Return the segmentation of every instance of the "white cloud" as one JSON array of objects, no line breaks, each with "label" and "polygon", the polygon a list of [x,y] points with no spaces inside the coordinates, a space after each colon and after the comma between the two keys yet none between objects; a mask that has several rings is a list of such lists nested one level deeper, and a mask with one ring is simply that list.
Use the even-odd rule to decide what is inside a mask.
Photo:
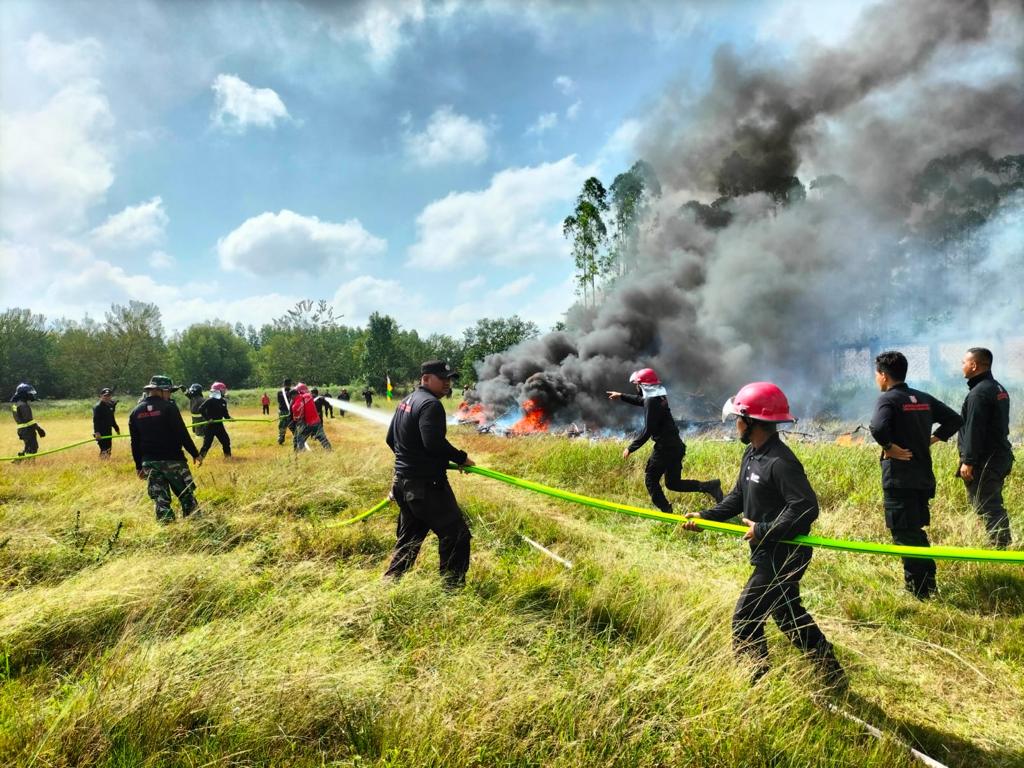
[{"label": "white cloud", "polygon": [[355,218],[342,223],[325,222],[314,216],[304,216],[285,209],[278,213],[266,212],[247,220],[217,243],[217,250],[221,265],[225,270],[243,270],[255,275],[285,274],[298,271],[314,274],[331,269],[337,269],[363,257],[379,255],[387,249],[386,241],[371,234]]},{"label": "white cloud", "polygon": [[526,130],[526,135],[540,135],[558,125],[558,115],[554,112],[548,112],[538,116],[537,120]]},{"label": "white cloud", "polygon": [[176,265],[176,261],[172,256],[161,250],[151,252],[148,262],[152,267],[159,269],[168,269]]},{"label": "white cloud", "polygon": [[486,284],[486,279],[484,275],[479,274],[471,278],[459,282],[457,286],[457,291],[459,295],[471,294],[477,291]]},{"label": "white cloud", "polygon": [[575,91],[576,85],[572,78],[566,75],[558,75],[553,82],[554,87],[566,95],[568,95]]},{"label": "white cloud", "polygon": [[534,274],[530,274],[509,282],[494,290],[493,295],[500,298],[509,298],[521,295],[527,289],[537,280]]},{"label": "white cloud", "polygon": [[790,45],[812,39],[819,44],[834,45],[846,38],[860,13],[869,5],[876,4],[879,0],[847,0],[843,2],[822,3],[818,0],[782,0],[782,2],[765,6],[769,10],[757,26],[757,39],[761,41],[772,41]]},{"label": "white cloud", "polygon": [[453,193],[426,206],[416,219],[417,240],[409,249],[409,265],[427,269],[438,270],[475,261],[511,264],[537,258],[559,259],[568,254],[568,247],[561,233],[561,219],[564,214],[564,204],[575,197],[585,179],[594,172],[594,168],[580,166],[573,154],[559,161],[531,167],[507,169],[494,175],[489,186],[481,191]]},{"label": "white cloud", "polygon": [[65,86],[46,101],[40,109],[10,114],[0,112],[0,145],[3,149],[3,159],[0,163],[0,229],[23,236],[50,235],[80,229],[85,223],[88,209],[102,201],[114,178],[109,139],[114,120],[108,101],[95,80],[84,79]]},{"label": "white cloud", "polygon": [[267,88],[255,88],[235,75],[219,74],[215,79],[211,87],[215,94],[215,110],[211,119],[215,126],[230,131],[245,132],[249,126],[274,128],[278,120],[290,118],[283,102],[274,90]]},{"label": "white cloud", "polygon": [[450,106],[442,106],[432,114],[424,131],[419,133],[407,133],[405,137],[406,152],[412,161],[424,168],[454,162],[466,162],[476,164],[483,162],[489,154],[488,139],[489,129],[485,124],[454,112]]},{"label": "white cloud", "polygon": [[566,109],[566,119],[571,121],[576,119],[578,117],[582,104],[582,100],[578,99]]},{"label": "white cloud", "polygon": [[44,77],[52,83],[62,85],[69,82],[94,76],[104,59],[104,48],[95,38],[85,38],[68,43],[55,42],[43,33],[34,33],[24,45],[25,65],[29,71]]},{"label": "white cloud", "polygon": [[127,207],[120,212],[109,216],[107,220],[91,232],[93,242],[102,247],[127,248],[160,242],[163,238],[168,220],[160,195],[144,203]]},{"label": "white cloud", "polygon": [[393,315],[397,314],[395,308],[400,308],[404,318],[399,322],[411,322],[415,324],[415,311],[422,303],[420,297],[409,294],[400,282],[393,280],[385,280],[366,275],[362,275],[352,280],[342,283],[334,294],[333,303],[336,310],[343,314],[347,325],[364,324],[371,313],[377,311]]},{"label": "white cloud", "polygon": [[614,130],[598,153],[596,163],[602,170],[617,173],[619,169],[631,166],[635,159],[635,145],[641,130],[641,122],[636,119],[627,119]]}]

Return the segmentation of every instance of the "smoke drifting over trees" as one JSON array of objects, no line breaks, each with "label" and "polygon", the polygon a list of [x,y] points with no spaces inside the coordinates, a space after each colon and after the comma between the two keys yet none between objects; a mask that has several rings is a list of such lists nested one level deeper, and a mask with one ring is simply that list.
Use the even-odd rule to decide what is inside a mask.
[{"label": "smoke drifting over trees", "polygon": [[774,379],[787,389],[802,415],[812,415],[832,377],[832,351],[837,344],[876,337],[904,342],[956,333],[986,342],[1020,327],[1024,312],[1019,282],[998,275],[1019,275],[1024,265],[1024,134],[1024,71],[1024,15],[1019,4],[967,0],[902,0],[869,7],[840,48],[802,50],[790,61],[758,62],[724,47],[716,53],[709,90],[693,101],[682,86],[666,93],[647,118],[637,148],[661,181],[661,196],[649,206],[639,234],[636,268],[614,284],[598,308],[584,315],[574,330],[549,334],[487,359],[480,370],[479,397],[498,408],[531,397],[568,420],[606,423],[629,409],[608,409],[603,391],[623,388],[629,371],[650,365],[659,371],[677,402],[687,393],[700,392],[716,401],[747,380]]}]

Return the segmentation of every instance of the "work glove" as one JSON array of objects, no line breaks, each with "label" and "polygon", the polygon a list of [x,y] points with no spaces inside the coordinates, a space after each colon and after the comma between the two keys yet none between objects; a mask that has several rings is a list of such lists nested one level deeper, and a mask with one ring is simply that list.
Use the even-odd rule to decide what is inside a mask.
[{"label": "work glove", "polygon": [[37,429],[39,437],[46,437],[46,433],[44,429],[42,427],[37,425]]}]

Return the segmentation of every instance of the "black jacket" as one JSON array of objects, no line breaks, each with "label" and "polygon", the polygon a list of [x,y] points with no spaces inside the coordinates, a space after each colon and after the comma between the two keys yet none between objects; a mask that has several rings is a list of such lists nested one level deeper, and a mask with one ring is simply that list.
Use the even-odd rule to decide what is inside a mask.
[{"label": "black jacket", "polygon": [[963,404],[961,414],[964,422],[958,433],[959,452],[961,463],[976,467],[986,467],[995,472],[1008,472],[1014,460],[1011,444],[1008,439],[1010,399],[1008,393],[993,377],[991,372],[987,371],[968,380],[969,392]]},{"label": "black jacket", "polygon": [[291,402],[294,398],[295,394],[295,390],[282,388],[277,393],[277,402],[280,416],[290,416],[291,411],[290,406]]},{"label": "black jacket", "polygon": [[206,399],[201,393],[196,395],[188,397],[190,413],[194,416],[200,416],[202,406]]},{"label": "black jacket", "polygon": [[314,404],[318,415],[322,421],[325,408],[329,406],[326,400],[326,396],[317,396],[314,400]]},{"label": "black jacket", "polygon": [[649,439],[654,441],[654,451],[671,451],[676,452],[682,450],[683,444],[679,434],[678,428],[672,416],[666,397],[643,398],[635,395],[622,394],[620,399],[624,402],[637,406],[644,406],[644,424],[642,430],[629,446],[629,453],[637,452]]},{"label": "black jacket", "polygon": [[750,542],[750,562],[755,565],[775,565],[777,569],[797,558],[809,559],[811,548],[780,543],[784,539],[808,534],[819,513],[818,502],[806,476],[803,466],[790,449],[777,434],[769,438],[758,450],[749,445],[744,453],[738,478],[734,487],[716,506],[701,513],[701,518],[723,522],[735,517],[746,518],[756,523],[754,540]]},{"label": "black jacket", "polygon": [[15,403],[11,404],[12,415],[16,423],[20,436],[20,430],[25,429],[33,429],[41,434],[41,428],[35,423],[31,406],[27,400],[20,400]]},{"label": "black jacket", "polygon": [[230,419],[227,402],[224,398],[212,398],[206,398],[200,407],[199,412],[204,421]]},{"label": "black jacket", "polygon": [[[962,423],[961,417],[945,404],[928,394],[908,387],[904,382],[881,394],[877,401],[870,426],[872,437],[884,448],[880,457],[883,489],[925,490],[934,495],[935,483],[930,450],[933,423],[940,424],[933,434],[944,442],[956,433]],[[913,457],[907,461],[884,458],[884,449],[890,443],[911,450]]]},{"label": "black jacket", "polygon": [[101,400],[93,406],[93,433],[105,437],[115,432],[120,435],[120,429],[115,416],[116,403],[113,402],[107,403]]},{"label": "black jacket", "polygon": [[173,460],[184,461],[183,449],[196,458],[199,453],[184,422],[176,404],[172,401],[155,396],[146,398],[136,406],[129,416],[129,428],[133,458],[137,469],[141,469],[143,461]]},{"label": "black jacket", "polygon": [[395,454],[395,475],[403,479],[438,479],[444,477],[449,462],[463,464],[467,459],[466,453],[453,447],[446,439],[446,415],[440,400],[426,388],[420,386],[400,402],[396,408],[387,433],[386,442]]}]

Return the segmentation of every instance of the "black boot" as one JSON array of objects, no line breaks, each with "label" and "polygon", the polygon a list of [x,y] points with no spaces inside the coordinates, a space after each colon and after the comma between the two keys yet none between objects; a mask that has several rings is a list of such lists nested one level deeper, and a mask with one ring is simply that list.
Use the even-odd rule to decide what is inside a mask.
[{"label": "black boot", "polygon": [[847,690],[849,683],[846,673],[839,661],[831,644],[824,641],[820,646],[813,651],[811,655],[813,661],[823,678],[827,689],[835,693],[842,693]]},{"label": "black boot", "polygon": [[702,483],[702,491],[710,495],[716,503],[720,503],[724,499],[724,494],[721,486],[721,482],[718,478],[714,480]]}]

